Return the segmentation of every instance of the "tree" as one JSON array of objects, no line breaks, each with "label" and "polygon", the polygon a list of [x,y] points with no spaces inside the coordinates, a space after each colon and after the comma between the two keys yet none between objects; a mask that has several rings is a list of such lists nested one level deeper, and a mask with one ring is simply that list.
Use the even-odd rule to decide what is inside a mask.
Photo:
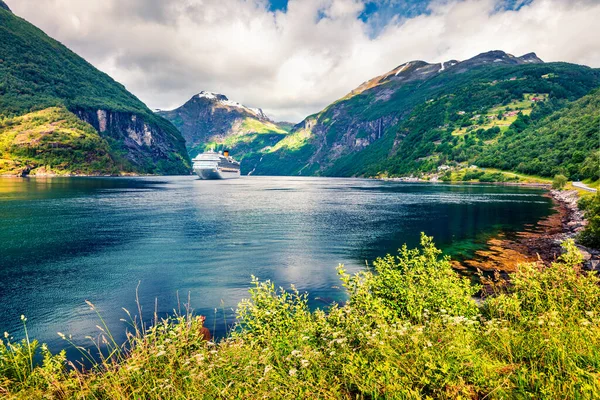
[{"label": "tree", "polygon": [[552,188],[554,189],[561,190],[566,186],[568,179],[563,175],[558,174],[554,178],[552,184]]}]

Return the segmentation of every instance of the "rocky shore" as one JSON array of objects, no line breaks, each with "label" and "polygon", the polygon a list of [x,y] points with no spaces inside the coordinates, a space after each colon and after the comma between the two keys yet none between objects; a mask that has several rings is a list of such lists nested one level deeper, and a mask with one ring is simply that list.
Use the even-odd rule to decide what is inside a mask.
[{"label": "rocky shore", "polygon": [[[585,227],[587,222],[582,211],[580,211],[577,205],[579,198],[578,192],[573,190],[567,191],[562,191],[552,190],[550,193],[555,201],[563,205],[567,210],[567,215],[563,223],[563,233],[555,238],[555,240],[562,241],[571,238],[575,238]],[[584,266],[586,269],[600,271],[600,251],[577,245],[584,258],[585,262]]]},{"label": "rocky shore", "polygon": [[[521,232],[514,234],[503,233],[489,240],[485,250],[477,251],[472,259],[454,263],[455,268],[461,270],[479,270],[485,273],[498,272],[502,274],[514,272],[520,263],[540,261],[547,264],[555,260],[562,252],[561,243],[567,239],[574,238],[587,225],[583,213],[578,209],[577,204],[579,197],[577,191],[564,191],[550,190],[546,195],[553,199],[555,213],[545,218],[534,225],[529,225]],[[600,252],[582,246],[578,246],[585,260],[584,268],[591,270],[600,270]]]}]

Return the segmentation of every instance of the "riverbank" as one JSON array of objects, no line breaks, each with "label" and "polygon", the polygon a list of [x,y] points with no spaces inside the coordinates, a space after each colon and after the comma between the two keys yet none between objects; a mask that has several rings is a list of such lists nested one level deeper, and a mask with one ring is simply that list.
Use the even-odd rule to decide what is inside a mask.
[{"label": "riverbank", "polygon": [[[533,225],[528,225],[523,231],[515,233],[508,233],[504,232],[490,239],[486,244],[486,249],[476,251],[474,258],[459,262],[454,260],[453,265],[457,270],[478,270],[489,273],[496,271],[504,275],[515,272],[520,264],[540,261],[547,265],[555,261],[562,253],[561,243],[568,239],[574,239],[585,227],[587,223],[582,212],[578,208],[579,193],[575,190],[549,190],[545,196],[550,197],[554,203],[554,213]],[[577,245],[584,259],[584,268],[591,270],[600,270],[600,251]],[[539,187],[543,184],[531,183],[521,183],[517,186]]]}]

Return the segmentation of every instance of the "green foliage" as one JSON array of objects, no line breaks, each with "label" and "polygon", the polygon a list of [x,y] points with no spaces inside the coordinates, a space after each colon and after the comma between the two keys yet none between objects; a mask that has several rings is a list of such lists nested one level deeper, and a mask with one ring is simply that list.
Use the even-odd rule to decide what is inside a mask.
[{"label": "green foliage", "polygon": [[475,161],[478,165],[493,167],[529,174],[549,177],[560,174],[571,180],[582,180],[588,178],[595,180],[600,177],[600,167],[598,169],[600,124],[600,90],[596,90],[586,96],[553,113],[541,109],[539,113],[532,113],[531,119],[518,124],[516,122],[494,145],[487,147]]},{"label": "green foliage", "polygon": [[552,187],[553,189],[562,190],[566,185],[568,181],[567,177],[563,175],[555,175],[555,176],[552,183]]},{"label": "green foliage", "polygon": [[20,174],[26,172],[32,174],[41,173],[64,174],[116,174],[120,171],[134,171],[133,167],[124,159],[114,158],[110,154],[110,145],[88,124],[83,122],[63,107],[53,107],[19,117],[5,119],[0,122],[0,174]]},{"label": "green foliage", "polygon": [[586,220],[589,222],[583,232],[581,232],[578,239],[583,245],[600,250],[600,192],[595,192],[597,193],[593,196],[582,197],[578,205],[580,209],[584,211]]},{"label": "green foliage", "polygon": [[[338,399],[371,398],[490,398],[597,398],[600,393],[600,281],[595,274],[581,272],[579,268],[582,258],[572,241],[566,242],[564,255],[549,267],[536,264],[523,265],[511,276],[511,284],[496,286],[498,292],[481,300],[479,307],[472,298],[476,290],[452,271],[447,258],[442,258],[430,239],[423,236],[421,249],[409,250],[404,247],[398,256],[376,260],[375,269],[350,276],[341,271],[341,278],[349,293],[349,301],[343,306],[335,305],[326,310],[309,311],[306,295],[277,288],[270,282],[253,281],[250,297],[239,305],[237,328],[225,339],[217,343],[203,341],[202,321],[189,314],[158,320],[147,330],[129,315],[131,326],[128,345],[117,346],[102,318],[98,342],[107,344],[100,362],[89,371],[82,372],[66,369],[64,353],[53,356],[42,347],[44,362],[32,368],[30,359],[38,349],[37,343],[26,340],[19,344],[11,340],[0,343],[0,394],[18,398],[137,398],[152,399],[175,398],[256,398],[279,399],[315,398]],[[71,337],[60,334],[68,343]]]},{"label": "green foliage", "polygon": [[406,245],[401,248],[397,257],[389,255],[374,262],[374,272],[365,272],[354,277],[343,276],[343,280],[350,293],[351,305],[355,307],[365,307],[373,303],[374,299],[383,306],[382,309],[393,311],[395,317],[415,323],[422,323],[430,313],[472,317],[477,313],[477,308],[471,298],[479,289],[475,286],[471,286],[469,279],[459,277],[453,270],[448,257],[440,258],[441,251],[435,248],[431,238],[422,234],[421,241],[421,249],[408,249]]}]

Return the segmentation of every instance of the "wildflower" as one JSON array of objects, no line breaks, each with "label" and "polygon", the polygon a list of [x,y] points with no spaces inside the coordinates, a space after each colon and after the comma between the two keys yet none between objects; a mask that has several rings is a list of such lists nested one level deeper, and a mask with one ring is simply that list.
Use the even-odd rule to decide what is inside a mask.
[{"label": "wildflower", "polygon": [[[57,332],[58,336],[61,337],[64,341],[66,338],[66,337],[63,333],[59,332]],[[8,333],[5,332],[5,337],[8,337]]]},{"label": "wildflower", "polygon": [[289,375],[291,376],[295,376],[297,373],[297,369],[293,368],[289,370]]},{"label": "wildflower", "polygon": [[7,340],[9,337],[9,333],[5,331],[4,334],[4,336]]},{"label": "wildflower", "polygon": [[302,352],[298,350],[293,350],[291,353],[292,356],[299,357],[302,355]]},{"label": "wildflower", "polygon": [[307,360],[306,359],[302,359],[301,362],[300,361],[302,367],[305,368],[309,366],[310,362]]},{"label": "wildflower", "polygon": [[266,375],[274,368],[270,365],[266,365],[268,366],[265,366],[264,371],[264,375]]},{"label": "wildflower", "polygon": [[160,357],[166,354],[166,352],[164,351],[160,351],[155,355],[158,357]]},{"label": "wildflower", "polygon": [[24,322],[27,320],[25,316],[23,315],[21,315],[21,320]]}]

